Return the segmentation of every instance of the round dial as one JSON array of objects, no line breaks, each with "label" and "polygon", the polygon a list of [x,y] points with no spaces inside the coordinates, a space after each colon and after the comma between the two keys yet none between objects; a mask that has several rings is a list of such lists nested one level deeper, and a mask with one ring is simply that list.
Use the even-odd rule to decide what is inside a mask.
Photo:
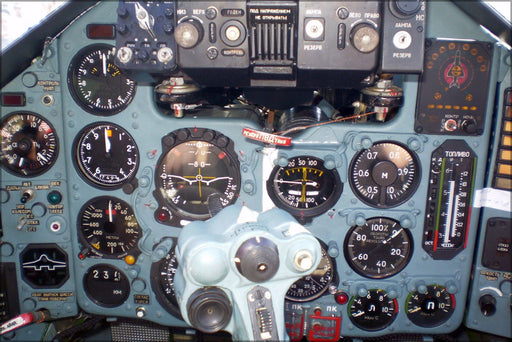
[{"label": "round dial", "polygon": [[87,181],[93,185],[103,188],[118,188],[134,177],[138,168],[139,160],[139,152],[136,143],[129,133],[121,127],[111,123],[95,123],[84,128],[78,135],[74,144],[75,161],[81,173]]},{"label": "round dial", "polygon": [[351,175],[350,180],[351,186],[357,196],[364,202],[372,207],[383,208],[388,208],[400,205],[412,196],[420,180],[420,173],[419,164],[415,155],[404,147],[397,143],[389,142],[378,142],[371,147],[358,153],[354,158],[351,164]]},{"label": "round dial", "polygon": [[83,109],[92,114],[106,116],[118,113],[127,107],[132,100],[135,94],[136,86],[135,82],[126,76],[114,63],[115,54],[114,47],[106,44],[95,44],[86,47],[79,51],[72,60],[68,72],[68,83],[72,95],[74,99]]},{"label": "round dial", "polygon": [[267,182],[267,190],[269,195],[273,201],[278,207],[287,211],[299,218],[307,218],[317,216],[323,213],[332,207],[337,201],[342,193],[343,185],[336,169],[330,170],[324,167],[324,162],[316,157],[306,156],[298,156],[290,159],[287,166],[283,167],[276,166],[273,170]]},{"label": "round dial", "polygon": [[424,327],[432,327],[440,325],[448,320],[451,316],[455,309],[455,299],[453,295],[447,292],[445,287],[438,285],[427,285],[427,293],[421,293],[417,291],[409,294],[406,302],[406,306],[405,310],[409,319],[416,325]]},{"label": "round dial", "polygon": [[84,290],[89,298],[99,305],[105,307],[115,307],[124,303],[128,297],[130,292],[130,285],[128,279],[122,271],[112,265],[104,264],[99,264],[90,268],[84,277],[83,281],[84,285]]},{"label": "round dial", "polygon": [[119,258],[126,256],[130,250],[136,248],[138,240],[141,235],[141,230],[132,209],[125,201],[112,197],[103,196],[94,198],[87,202],[81,209],[79,214],[78,225],[79,235],[83,245],[87,246],[91,252],[102,257]]},{"label": "round dial", "polygon": [[1,150],[0,159],[3,166],[10,172],[18,176],[29,177],[39,175],[49,170],[57,159],[59,143],[55,130],[51,124],[39,115],[31,112],[17,112],[8,116],[2,121],[1,128]]},{"label": "round dial", "polygon": [[409,231],[400,226],[398,222],[388,218],[378,217],[367,220],[365,224],[361,226],[355,226],[351,228],[346,237],[344,251],[348,264],[358,273],[369,278],[384,278],[392,276],[398,273],[406,266],[410,259],[412,254],[412,239]]},{"label": "round dial", "polygon": [[[182,129],[163,138],[163,145],[164,153],[159,160],[156,175],[156,190],[155,194],[165,208],[169,210],[172,216],[170,222],[162,222],[176,225],[182,225],[181,220],[205,220],[213,216],[224,207],[234,203],[238,197],[241,180],[238,160],[234,151],[231,140],[217,132],[203,129]],[[162,220],[157,215],[157,219]]]},{"label": "round dial", "polygon": [[334,260],[327,254],[324,244],[322,244],[322,258],[318,266],[313,273],[305,276],[293,283],[286,294],[285,298],[292,301],[304,302],[313,300],[323,295],[335,278],[335,269],[336,269]]},{"label": "round dial", "polygon": [[179,306],[176,297],[174,287],[174,280],[178,267],[177,258],[175,254],[175,248],[173,247],[165,257],[158,262],[153,264],[151,268],[151,281],[152,287],[158,301],[168,312],[177,317],[181,317]]},{"label": "round dial", "polygon": [[348,305],[348,311],[349,317],[353,324],[361,329],[369,331],[374,331],[383,329],[392,323],[398,313],[398,305],[396,299],[390,299],[385,291],[378,289],[371,289],[366,296],[356,296],[351,299]]}]

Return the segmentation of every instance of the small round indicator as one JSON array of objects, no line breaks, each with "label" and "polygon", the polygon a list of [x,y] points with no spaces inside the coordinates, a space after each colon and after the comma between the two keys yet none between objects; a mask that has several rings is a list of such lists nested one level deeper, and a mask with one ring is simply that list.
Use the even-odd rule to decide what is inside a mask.
[{"label": "small round indicator", "polygon": [[128,297],[130,292],[130,285],[128,279],[122,271],[112,265],[104,264],[98,264],[89,269],[83,280],[84,284],[84,290],[89,298],[99,305],[105,307],[116,307],[124,303]]},{"label": "small round indicator", "polygon": [[369,331],[375,331],[383,329],[391,324],[398,314],[398,305],[396,299],[390,299],[385,291],[378,289],[371,289],[366,296],[356,296],[351,299],[348,306],[348,311],[349,317],[352,323],[361,329]]},{"label": "small round indicator", "polygon": [[0,160],[2,165],[11,173],[23,177],[31,177],[39,175],[49,170],[56,160],[58,155],[59,141],[54,128],[51,124],[38,114],[30,112],[15,112],[8,116],[2,121],[1,128],[1,138],[0,142],[1,148]]},{"label": "small round indicator", "polygon": [[87,202],[81,209],[79,214],[78,225],[79,234],[82,244],[88,247],[93,254],[108,258],[120,258],[124,257],[131,251],[137,247],[137,243],[142,233],[132,208],[125,201],[112,197],[103,196],[94,198]]},{"label": "small round indicator", "polygon": [[413,195],[418,185],[420,178],[420,168],[418,160],[415,154],[398,143],[385,141],[376,143],[371,147],[360,152],[356,155],[352,161],[350,169],[350,183],[353,190],[357,197],[370,206],[378,208],[388,208],[395,207],[403,203]]},{"label": "small round indicator", "polygon": [[139,163],[139,152],[136,144],[133,138],[126,130],[119,126],[111,123],[104,122],[102,123],[95,123],[85,127],[77,136],[74,143],[74,160],[81,174],[88,183],[97,187],[115,189],[120,187],[131,180],[135,175],[137,171]]},{"label": "small round indicator", "polygon": [[88,112],[95,115],[107,116],[119,113],[130,104],[135,94],[136,87],[136,83],[125,75],[114,63],[115,53],[114,47],[106,44],[95,44],[86,47],[79,51],[71,61],[68,72],[68,83],[71,94],[78,105]]},{"label": "small round indicator", "polygon": [[428,285],[426,293],[414,292],[410,293],[407,299],[405,310],[409,319],[415,324],[422,327],[433,327],[438,326],[447,321],[453,313],[455,309],[455,299],[453,295],[449,293],[444,286],[436,285]]},{"label": "small round indicator", "polygon": [[352,227],[346,236],[345,243],[345,254],[348,264],[358,273],[369,278],[385,278],[390,277],[400,272],[408,263],[412,254],[412,239],[409,231],[401,226],[397,221],[388,218],[380,217],[368,219],[364,225]]},{"label": "small round indicator", "polygon": [[287,211],[296,217],[304,219],[317,216],[327,211],[338,201],[343,189],[343,184],[336,169],[327,169],[324,165],[323,160],[310,156],[299,156],[289,159],[287,166],[283,167],[276,166],[273,170],[267,182],[267,190],[270,197],[276,205],[278,207]]}]

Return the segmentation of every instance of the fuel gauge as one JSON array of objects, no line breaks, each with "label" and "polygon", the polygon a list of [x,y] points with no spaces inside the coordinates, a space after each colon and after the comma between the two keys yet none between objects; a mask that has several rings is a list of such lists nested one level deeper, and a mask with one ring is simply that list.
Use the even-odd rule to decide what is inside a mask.
[{"label": "fuel gauge", "polygon": [[430,177],[424,226],[423,249],[435,259],[442,260],[450,260],[465,248],[470,219],[474,179],[474,173],[477,157],[464,140],[446,140],[440,147],[433,151],[431,158]]}]

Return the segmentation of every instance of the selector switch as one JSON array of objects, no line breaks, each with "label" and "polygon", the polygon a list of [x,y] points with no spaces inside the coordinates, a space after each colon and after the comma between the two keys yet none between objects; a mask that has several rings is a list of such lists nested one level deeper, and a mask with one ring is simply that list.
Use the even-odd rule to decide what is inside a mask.
[{"label": "selector switch", "polygon": [[175,31],[175,35],[176,43],[181,47],[186,49],[190,49],[194,47],[202,41],[204,33],[204,30],[200,22],[194,19],[189,19],[182,22],[176,27]]},{"label": "selector switch", "polygon": [[355,26],[352,30],[350,36],[352,44],[359,52],[364,53],[369,53],[373,51],[378,47],[379,43],[379,33],[372,25],[363,23]]},{"label": "selector switch", "polygon": [[417,0],[396,0],[392,2],[392,4],[393,8],[398,16],[408,17],[413,15],[417,13],[421,8],[421,2]]},{"label": "selector switch", "polygon": [[306,18],[304,25],[304,40],[309,41],[323,41],[325,34],[325,20],[322,18]]}]

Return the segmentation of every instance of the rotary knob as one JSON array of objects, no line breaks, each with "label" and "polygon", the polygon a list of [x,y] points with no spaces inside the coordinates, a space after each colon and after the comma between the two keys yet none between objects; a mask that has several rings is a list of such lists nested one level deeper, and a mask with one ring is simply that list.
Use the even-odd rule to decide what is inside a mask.
[{"label": "rotary knob", "polygon": [[354,27],[351,32],[350,37],[352,44],[359,52],[364,53],[369,53],[375,50],[379,44],[379,34],[375,28],[371,25],[366,23],[362,23]]},{"label": "rotary knob", "polygon": [[194,19],[189,19],[180,23],[179,23],[175,30],[175,39],[177,44],[181,47],[187,49],[193,48],[202,41],[204,34],[204,30],[200,22]]}]

